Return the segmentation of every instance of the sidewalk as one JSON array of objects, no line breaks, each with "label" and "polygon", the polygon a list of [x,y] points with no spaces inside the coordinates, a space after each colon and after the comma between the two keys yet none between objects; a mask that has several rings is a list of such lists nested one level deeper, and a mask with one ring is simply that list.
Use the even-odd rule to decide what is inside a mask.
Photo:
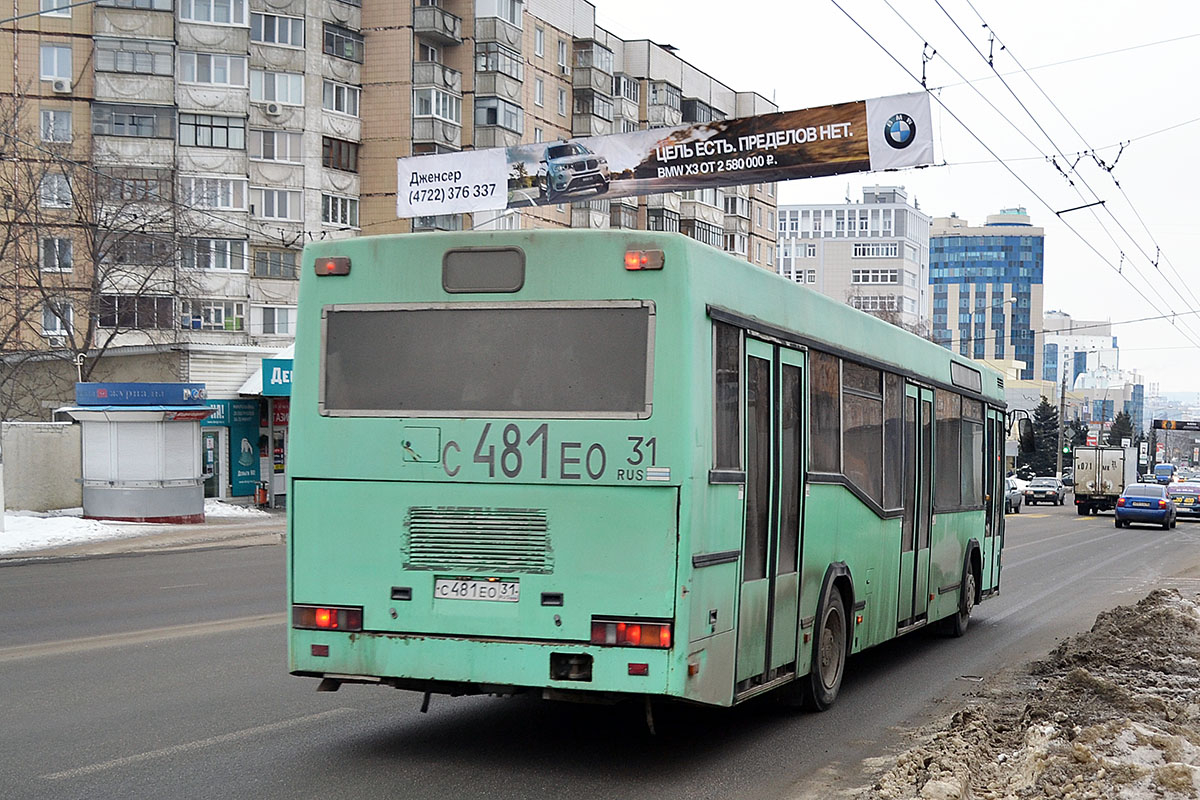
[{"label": "sidewalk", "polygon": [[[99,538],[8,553],[0,552],[0,566],[35,560],[96,557],[118,554],[174,551],[219,546],[234,546],[238,547],[281,544],[284,540],[286,513],[279,509],[250,517],[208,516],[204,523],[177,525],[141,523],[102,523],[113,528],[113,538]],[[0,532],[0,544],[5,534]]]}]

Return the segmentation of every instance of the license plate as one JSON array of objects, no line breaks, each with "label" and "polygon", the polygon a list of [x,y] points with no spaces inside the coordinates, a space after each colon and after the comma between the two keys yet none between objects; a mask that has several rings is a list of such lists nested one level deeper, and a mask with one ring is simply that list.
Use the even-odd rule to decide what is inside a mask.
[{"label": "license plate", "polygon": [[1132,504],[1133,507],[1148,508],[1152,505],[1148,502],[1144,502],[1134,501]]},{"label": "license plate", "polygon": [[504,602],[519,602],[519,581],[515,579],[435,578],[434,599],[450,599]]}]

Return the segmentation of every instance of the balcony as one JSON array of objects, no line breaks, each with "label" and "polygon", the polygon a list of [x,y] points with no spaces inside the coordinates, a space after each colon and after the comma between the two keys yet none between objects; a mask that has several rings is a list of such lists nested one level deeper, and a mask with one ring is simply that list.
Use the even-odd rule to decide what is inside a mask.
[{"label": "balcony", "polygon": [[519,52],[521,51],[522,37],[522,30],[504,20],[497,17],[476,17],[474,32],[476,42],[497,42]]},{"label": "balcony", "polygon": [[419,6],[413,9],[413,27],[415,35],[449,46],[462,44],[462,19],[436,6]]},{"label": "balcony", "polygon": [[446,91],[461,97],[462,75],[459,71],[440,63],[439,62],[413,62],[413,82],[414,88],[432,87]]},{"label": "balcony", "polygon": [[413,144],[433,144],[442,146],[456,151],[461,149],[462,135],[461,126],[451,122],[433,117],[415,117],[413,121]]},{"label": "balcony", "polygon": [[423,216],[412,218],[412,232],[435,231],[463,231],[463,215],[449,214],[447,215]]}]

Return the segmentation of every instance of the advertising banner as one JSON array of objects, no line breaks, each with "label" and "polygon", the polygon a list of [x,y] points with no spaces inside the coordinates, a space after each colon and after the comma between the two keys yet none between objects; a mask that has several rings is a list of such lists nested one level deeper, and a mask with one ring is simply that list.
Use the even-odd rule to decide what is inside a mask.
[{"label": "advertising banner", "polygon": [[141,406],[156,405],[194,405],[203,406],[206,401],[206,388],[204,383],[75,383],[76,404],[82,406],[135,405]]},{"label": "advertising banner", "polygon": [[400,218],[506,209],[733,185],[779,181],[852,172],[900,169],[933,164],[933,137],[928,95],[923,92],[786,112],[602,136],[463,152],[418,156],[398,160],[397,214]]}]

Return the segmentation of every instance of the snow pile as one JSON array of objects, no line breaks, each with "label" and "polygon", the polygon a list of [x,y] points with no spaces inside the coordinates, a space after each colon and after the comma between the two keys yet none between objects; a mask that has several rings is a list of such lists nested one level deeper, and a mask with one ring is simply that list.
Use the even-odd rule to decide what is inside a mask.
[{"label": "snow pile", "polygon": [[[112,540],[146,535],[153,530],[161,530],[165,526],[151,523],[114,522],[82,519],[82,508],[72,508],[47,512],[7,511],[4,520],[4,530],[0,532],[0,557],[13,554],[94,541]],[[234,518],[245,520],[256,517],[270,517],[266,511],[206,498],[204,512],[207,518]],[[166,526],[174,529],[180,526]]]},{"label": "snow pile", "polygon": [[874,786],[855,795],[860,800],[1022,800],[1026,798],[1060,798],[1064,800],[1139,800],[1158,797],[1171,800],[1200,797],[1200,610],[1196,601],[1184,599],[1176,591],[1156,590],[1135,606],[1120,607],[1100,615],[1091,631],[1067,640],[1025,674],[1009,678],[974,697],[970,704],[900,757]]}]

